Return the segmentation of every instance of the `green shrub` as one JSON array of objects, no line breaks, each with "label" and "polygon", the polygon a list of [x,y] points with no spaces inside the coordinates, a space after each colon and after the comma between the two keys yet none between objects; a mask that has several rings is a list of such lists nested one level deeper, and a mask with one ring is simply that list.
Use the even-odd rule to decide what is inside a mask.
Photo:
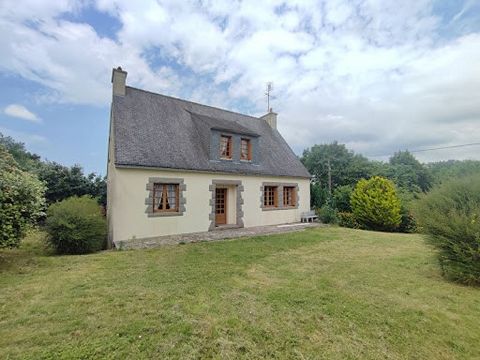
[{"label": "green shrub", "polygon": [[400,213],[401,215],[401,219],[400,224],[397,230],[398,232],[407,233],[415,233],[417,230],[417,223],[415,218],[412,212],[409,208],[402,204]]},{"label": "green shrub", "polygon": [[399,227],[401,219],[400,209],[401,211],[400,201],[397,195],[393,182],[387,179],[376,176],[367,180],[363,179],[358,182],[351,196],[351,204],[354,216],[362,228],[374,230],[387,231],[393,231]]},{"label": "green shrub", "polygon": [[403,188],[398,188],[398,192],[397,192],[401,202],[401,208],[400,212],[401,216],[401,221],[397,231],[405,233],[413,233],[417,231],[417,223],[412,211],[412,205],[414,201],[418,199],[419,194],[411,192],[407,189]]},{"label": "green shrub", "polygon": [[7,152],[3,146],[0,146],[0,248],[5,247],[15,247],[19,245],[20,241],[29,225],[34,224],[40,217],[44,216],[44,211],[45,201],[44,197],[45,189],[43,184],[33,175],[19,169],[17,164],[11,155]]},{"label": "green shrub", "polygon": [[97,202],[93,198],[86,196],[81,197],[71,197],[60,202],[52,204],[49,208],[47,214],[46,227],[49,235],[48,239],[59,254],[81,254],[93,252],[100,250],[105,246],[107,230],[106,225],[106,221]]},{"label": "green shrub", "polygon": [[414,209],[421,231],[429,235],[429,240],[439,251],[439,259],[444,275],[453,280],[466,284],[473,284],[480,285],[480,175],[450,181],[433,190],[418,201]]},{"label": "green shrub", "polygon": [[328,189],[322,188],[320,184],[318,183],[311,183],[310,185],[311,199],[311,208],[319,208],[326,203],[329,196],[328,191]]},{"label": "green shrub", "polygon": [[333,193],[333,204],[337,211],[347,213],[352,211],[350,201],[351,195],[353,191],[353,188],[349,185],[343,185],[345,186],[340,186],[335,189]]},{"label": "green shrub", "polygon": [[350,228],[357,229],[361,228],[360,224],[357,221],[354,214],[349,212],[338,212],[338,221],[340,226]]},{"label": "green shrub", "polygon": [[318,209],[317,211],[319,218],[319,219],[322,223],[329,224],[333,224],[338,222],[337,213],[335,209],[331,206],[327,204]]}]

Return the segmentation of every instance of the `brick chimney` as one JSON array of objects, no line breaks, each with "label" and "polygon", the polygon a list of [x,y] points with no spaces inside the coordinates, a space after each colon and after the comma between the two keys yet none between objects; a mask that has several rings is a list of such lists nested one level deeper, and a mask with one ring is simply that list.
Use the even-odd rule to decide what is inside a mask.
[{"label": "brick chimney", "polygon": [[277,129],[277,113],[273,112],[271,107],[269,111],[267,114],[266,114],[260,117],[260,119],[264,119],[273,129]]},{"label": "brick chimney", "polygon": [[112,70],[112,84],[113,96],[125,96],[126,92],[126,82],[127,72],[122,70],[123,69],[119,66],[118,68]]}]

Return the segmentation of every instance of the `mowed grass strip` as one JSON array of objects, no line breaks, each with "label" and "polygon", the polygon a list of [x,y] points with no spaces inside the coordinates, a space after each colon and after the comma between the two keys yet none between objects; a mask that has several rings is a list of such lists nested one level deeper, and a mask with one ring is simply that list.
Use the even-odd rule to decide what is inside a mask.
[{"label": "mowed grass strip", "polygon": [[2,358],[42,359],[57,358],[72,359],[210,358],[349,359],[463,359],[480,358],[480,289],[460,286],[446,281],[442,278],[432,249],[425,245],[421,236],[370,232],[331,227],[311,229],[302,232],[211,243],[199,243],[133,251],[109,251],[85,256],[53,256],[41,246],[42,232],[32,232],[19,250],[0,251],[0,353]]}]

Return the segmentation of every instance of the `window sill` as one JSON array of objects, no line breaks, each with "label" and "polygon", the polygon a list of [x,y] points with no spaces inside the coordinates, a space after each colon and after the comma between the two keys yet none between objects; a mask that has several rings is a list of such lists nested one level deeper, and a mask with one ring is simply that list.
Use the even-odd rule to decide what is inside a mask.
[{"label": "window sill", "polygon": [[183,216],[183,212],[175,212],[171,211],[173,212],[156,212],[150,213],[149,212],[148,217],[160,217],[177,216]]},{"label": "window sill", "polygon": [[225,158],[221,157],[220,160],[232,161],[234,159],[232,158]]},{"label": "window sill", "polygon": [[293,210],[298,209],[298,206],[291,206],[287,207],[262,207],[262,211],[267,211],[284,210]]},{"label": "window sill", "polygon": [[263,206],[262,209],[264,211],[278,210],[282,208],[271,206]]}]

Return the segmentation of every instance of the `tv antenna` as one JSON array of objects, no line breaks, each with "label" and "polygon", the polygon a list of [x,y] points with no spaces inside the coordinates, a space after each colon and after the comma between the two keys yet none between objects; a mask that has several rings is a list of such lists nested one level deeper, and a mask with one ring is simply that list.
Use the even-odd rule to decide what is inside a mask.
[{"label": "tv antenna", "polygon": [[267,82],[266,86],[266,90],[265,94],[267,97],[267,112],[270,112],[271,110],[270,105],[270,101],[271,93],[273,90],[273,82]]}]

